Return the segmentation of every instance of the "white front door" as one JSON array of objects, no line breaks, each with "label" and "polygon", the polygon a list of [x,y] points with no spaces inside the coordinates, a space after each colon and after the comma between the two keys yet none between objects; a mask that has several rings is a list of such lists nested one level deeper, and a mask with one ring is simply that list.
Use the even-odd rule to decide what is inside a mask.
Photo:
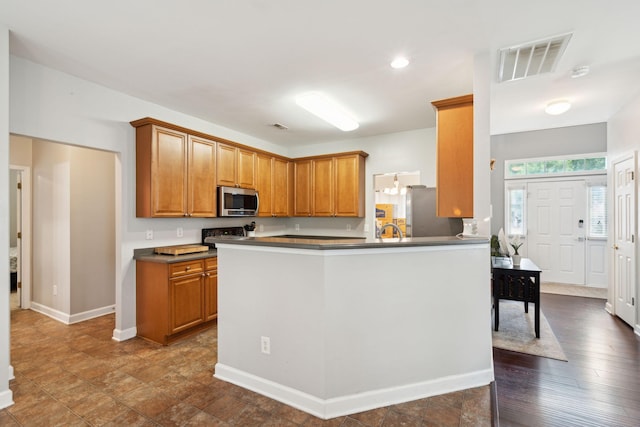
[{"label": "white front door", "polygon": [[568,181],[551,181],[528,183],[527,187],[528,205],[527,214],[528,220],[527,249],[528,257],[543,270],[541,280],[545,282],[555,282],[585,285],[586,188],[585,181]]},{"label": "white front door", "polygon": [[631,326],[635,324],[635,221],[635,182],[634,178],[635,168],[635,158],[632,157],[613,164],[614,182],[614,240],[613,244],[614,252],[614,274],[615,314]]}]

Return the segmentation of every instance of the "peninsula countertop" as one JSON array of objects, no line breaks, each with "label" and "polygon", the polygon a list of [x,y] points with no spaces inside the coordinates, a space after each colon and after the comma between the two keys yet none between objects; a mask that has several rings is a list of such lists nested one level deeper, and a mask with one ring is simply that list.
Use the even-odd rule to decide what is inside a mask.
[{"label": "peninsula countertop", "polygon": [[251,237],[224,237],[209,238],[208,242],[223,244],[276,247],[318,250],[362,249],[379,248],[458,245],[479,244],[488,243],[489,239],[485,237],[460,237],[454,236],[394,238],[381,239],[377,238],[334,237],[324,236],[307,236],[293,237],[289,236]]}]

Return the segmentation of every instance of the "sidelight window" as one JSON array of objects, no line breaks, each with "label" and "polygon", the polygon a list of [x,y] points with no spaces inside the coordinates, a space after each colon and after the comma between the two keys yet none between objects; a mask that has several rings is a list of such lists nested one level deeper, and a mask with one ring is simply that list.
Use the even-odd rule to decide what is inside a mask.
[{"label": "sidelight window", "polygon": [[588,237],[595,238],[607,238],[607,217],[606,194],[606,185],[592,185],[588,187],[588,208],[589,212],[588,217]]},{"label": "sidelight window", "polygon": [[509,183],[506,187],[505,195],[506,205],[505,220],[506,218],[506,233],[509,235],[525,235],[526,227],[525,223],[526,201],[526,185],[523,183]]}]

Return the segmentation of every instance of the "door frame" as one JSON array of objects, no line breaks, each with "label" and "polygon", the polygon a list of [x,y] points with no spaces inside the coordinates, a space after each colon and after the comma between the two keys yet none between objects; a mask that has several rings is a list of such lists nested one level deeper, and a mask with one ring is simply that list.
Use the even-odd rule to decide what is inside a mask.
[{"label": "door frame", "polygon": [[21,283],[20,300],[20,305],[22,309],[29,309],[31,306],[31,274],[32,270],[31,265],[31,240],[32,236],[31,221],[31,201],[32,197],[31,192],[31,166],[14,165],[10,164],[9,169],[20,171],[22,184],[21,193],[21,207],[20,212],[21,216],[20,220],[21,224],[21,238],[19,258],[21,275],[20,279]]}]

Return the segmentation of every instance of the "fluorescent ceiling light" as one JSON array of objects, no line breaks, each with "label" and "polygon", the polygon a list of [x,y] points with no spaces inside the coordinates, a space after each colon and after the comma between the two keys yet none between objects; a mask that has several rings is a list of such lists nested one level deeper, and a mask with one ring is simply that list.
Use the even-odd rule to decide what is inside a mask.
[{"label": "fluorescent ceiling light", "polygon": [[316,91],[303,94],[296,98],[296,103],[303,108],[322,119],[344,131],[351,131],[358,128],[359,124],[352,118],[338,105],[334,103],[325,96]]},{"label": "fluorescent ceiling light", "polygon": [[393,60],[390,64],[392,68],[398,69],[406,67],[409,63],[408,59],[407,59],[403,57],[398,57]]},{"label": "fluorescent ceiling light", "polygon": [[569,101],[565,100],[558,100],[560,101],[555,101],[548,104],[545,109],[545,113],[552,115],[559,115],[564,113],[570,109],[571,105]]}]

